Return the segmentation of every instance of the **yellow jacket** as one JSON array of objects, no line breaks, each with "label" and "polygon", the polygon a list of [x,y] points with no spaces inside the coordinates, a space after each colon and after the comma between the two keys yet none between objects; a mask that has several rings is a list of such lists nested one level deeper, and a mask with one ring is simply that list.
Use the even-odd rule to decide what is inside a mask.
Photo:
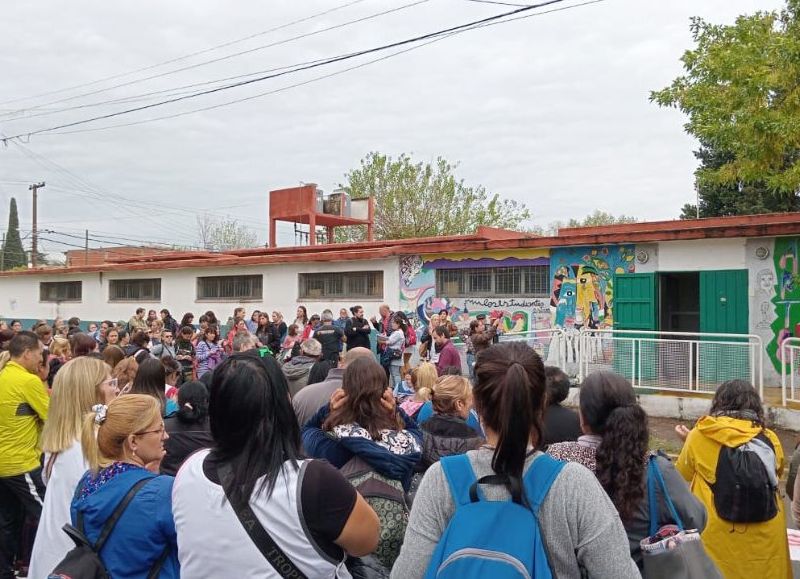
[{"label": "yellow jacket", "polygon": [[29,472],[40,466],[41,449],[39,440],[43,424],[47,417],[49,405],[49,396],[41,379],[13,361],[9,361],[0,373],[0,477],[9,477]]},{"label": "yellow jacket", "polygon": [[[716,563],[726,579],[792,579],[792,574],[788,546],[784,508],[780,496],[778,501],[779,513],[773,519],[762,523],[733,523],[720,519],[715,509],[711,486],[716,480],[717,461],[722,446],[737,447],[749,441],[761,432],[761,428],[753,425],[752,421],[722,416],[715,417],[707,416],[700,419],[689,435],[676,464],[676,468],[690,484],[690,489],[705,505],[708,515],[708,521],[702,537],[705,548]],[[772,431],[765,429],[765,434],[775,448],[777,474],[779,478],[784,468],[784,455],[779,439]]]}]

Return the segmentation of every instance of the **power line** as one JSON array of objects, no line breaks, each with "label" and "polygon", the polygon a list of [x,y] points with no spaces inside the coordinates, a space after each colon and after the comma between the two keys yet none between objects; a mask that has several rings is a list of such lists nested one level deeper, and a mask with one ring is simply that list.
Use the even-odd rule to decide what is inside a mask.
[{"label": "power line", "polygon": [[[465,31],[465,30],[450,33],[400,51],[347,68],[275,89],[249,96],[186,111],[124,123],[113,124],[95,128],[50,132],[51,135],[61,135],[94,132],[139,125],[162,120],[166,120],[215,109],[279,93],[352,71],[434,43]],[[606,0],[589,0],[589,1],[499,21],[479,25],[467,30],[470,30],[487,27],[533,17],[599,3]]]},{"label": "power line", "polygon": [[[241,56],[269,48],[281,45],[359,23],[429,2],[431,0],[416,0],[416,1],[402,6],[386,10],[353,20],[291,37],[286,39],[209,60],[153,75],[104,88],[47,102],[39,106],[46,106],[89,96],[163,77]],[[19,110],[36,110],[38,106],[34,106]]]},{"label": "power line", "polygon": [[523,7],[507,12],[426,34],[352,53],[346,54],[331,58],[321,62],[251,79],[198,92],[142,106],[63,124],[52,127],[18,134],[11,137],[4,137],[3,141],[49,132],[132,113],[214,93],[223,91],[314,68],[385,50],[391,49],[473,28],[511,16],[537,8],[562,2],[563,0],[547,0],[536,4]]},{"label": "power line", "polygon": [[481,3],[507,6],[520,7],[529,6],[526,4],[522,4],[505,2],[496,0],[465,0],[470,2]]},{"label": "power line", "polygon": [[[110,80],[121,78],[184,60],[236,44],[308,21],[360,3],[365,0],[354,0],[345,4],[320,12],[262,31],[253,34],[181,56],[126,72],[116,74],[85,83],[28,96],[0,102],[0,104],[6,104],[43,97],[98,84]],[[35,107],[40,108],[45,104]]]}]

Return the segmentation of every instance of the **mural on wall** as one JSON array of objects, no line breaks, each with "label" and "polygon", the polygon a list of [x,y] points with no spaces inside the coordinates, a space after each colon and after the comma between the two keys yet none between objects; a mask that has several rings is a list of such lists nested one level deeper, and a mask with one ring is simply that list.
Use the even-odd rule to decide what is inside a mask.
[{"label": "mural on wall", "polygon": [[482,267],[504,267],[534,265],[549,265],[548,250],[515,250],[509,251],[468,252],[459,253],[403,256],[400,261],[400,304],[402,309],[427,325],[432,315],[444,309],[459,326],[465,326],[480,313],[502,318],[502,326],[506,334],[550,328],[550,310],[547,298],[496,298],[492,297],[458,298],[436,295],[436,269],[458,269]]},{"label": "mural on wall", "polygon": [[774,307],[775,319],[771,325],[773,338],[767,347],[767,351],[776,370],[781,371],[781,355],[780,346],[785,339],[792,337],[800,337],[800,262],[800,238],[776,238],[773,255],[774,275],[766,275],[770,271],[759,272],[759,287],[762,282],[773,284],[774,293],[771,301]]},{"label": "mural on wall", "polygon": [[580,247],[554,249],[551,254],[551,268],[552,280],[550,302],[553,326],[567,328],[577,327],[604,328],[613,326],[613,274],[618,273],[635,273],[635,247],[631,245]]}]

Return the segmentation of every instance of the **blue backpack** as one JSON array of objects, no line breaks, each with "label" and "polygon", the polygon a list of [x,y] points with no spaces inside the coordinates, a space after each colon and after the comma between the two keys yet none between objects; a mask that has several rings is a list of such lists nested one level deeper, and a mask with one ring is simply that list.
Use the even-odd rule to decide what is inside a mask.
[{"label": "blue backpack", "polygon": [[462,454],[442,458],[440,462],[449,484],[456,509],[433,554],[425,575],[425,579],[465,579],[490,577],[494,579],[548,579],[552,577],[537,518],[539,508],[553,482],[565,464],[547,455],[538,456],[523,477],[523,487],[512,500],[491,501],[484,497],[480,484],[499,484],[504,481],[496,475],[485,477],[478,481],[467,456]]}]

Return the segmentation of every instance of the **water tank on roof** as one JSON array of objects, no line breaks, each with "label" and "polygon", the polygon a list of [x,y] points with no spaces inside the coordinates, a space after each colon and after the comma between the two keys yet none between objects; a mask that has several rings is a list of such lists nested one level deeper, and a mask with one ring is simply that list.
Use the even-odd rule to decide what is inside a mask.
[{"label": "water tank on roof", "polygon": [[351,201],[349,193],[342,189],[336,190],[329,196],[328,201],[330,208],[329,212],[326,208],[326,213],[350,217],[351,215]]},{"label": "water tank on roof", "polygon": [[324,213],[324,193],[322,189],[316,189],[316,210],[315,208],[316,213]]}]

